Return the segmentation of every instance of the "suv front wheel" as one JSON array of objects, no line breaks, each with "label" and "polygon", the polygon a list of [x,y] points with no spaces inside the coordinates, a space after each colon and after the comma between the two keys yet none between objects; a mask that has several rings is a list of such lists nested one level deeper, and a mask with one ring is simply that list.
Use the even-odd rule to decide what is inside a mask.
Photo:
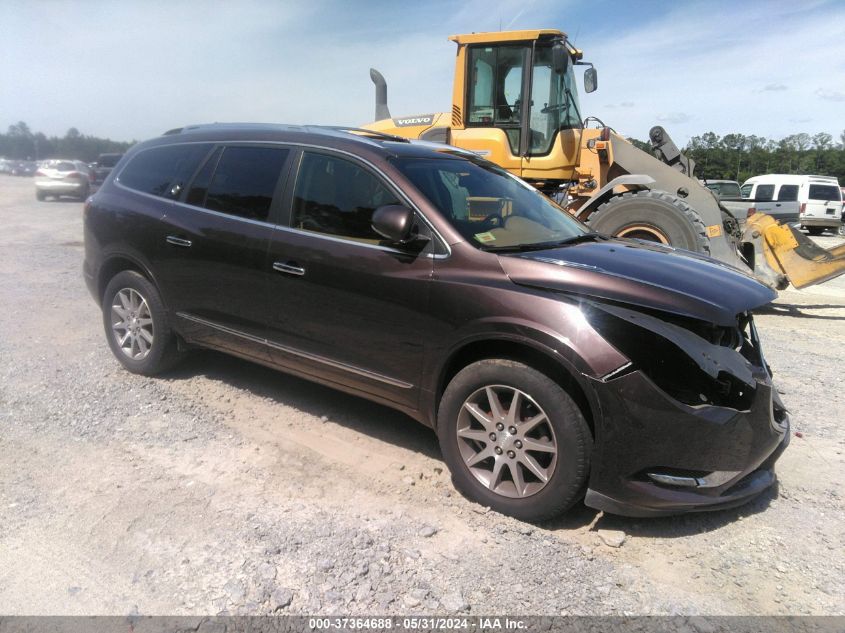
[{"label": "suv front wheel", "polygon": [[548,376],[522,363],[504,359],[487,359],[469,365],[456,375],[445,390],[438,414],[438,434],[443,456],[450,469],[455,487],[468,498],[502,513],[527,521],[538,521],[551,518],[570,508],[582,495],[588,472],[592,438],[582,412],[566,391]]},{"label": "suv front wheel", "polygon": [[125,368],[134,373],[146,375],[155,375],[171,367],[179,358],[175,337],[169,326],[165,307],[155,286],[139,273],[128,270],[119,273],[112,278],[105,291],[102,305],[105,333],[112,352]]}]

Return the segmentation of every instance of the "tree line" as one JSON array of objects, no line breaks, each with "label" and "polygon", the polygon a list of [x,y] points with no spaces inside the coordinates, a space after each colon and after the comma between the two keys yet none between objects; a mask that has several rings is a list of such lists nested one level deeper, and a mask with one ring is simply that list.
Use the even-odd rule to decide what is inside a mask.
[{"label": "tree line", "polygon": [[[827,175],[836,177],[845,186],[845,129],[836,143],[830,134],[822,132],[812,135],[805,133],[794,134],[778,140],[752,135],[733,133],[720,136],[712,132],[692,137],[683,150],[685,154],[696,161],[696,174],[699,178],[736,180],[741,183],[751,176],[770,173]],[[136,142],[115,141],[82,134],[75,128],[70,128],[64,137],[48,137],[41,132],[33,133],[24,121],[9,126],[7,134],[0,134],[0,157],[21,160],[40,160],[50,158],[67,158],[93,162],[100,153],[124,152]],[[629,139],[639,148],[650,152],[650,144],[634,139]]]},{"label": "tree line", "polygon": [[48,137],[40,132],[32,132],[25,122],[21,121],[10,126],[5,134],[0,134],[0,157],[18,160],[41,160],[51,158],[76,159],[92,163],[101,153],[124,153],[134,142],[120,142],[81,134],[79,130],[72,126],[63,137],[54,136]]},{"label": "tree line", "polygon": [[[711,132],[692,137],[682,151],[696,162],[695,174],[698,178],[735,180],[741,183],[752,176],[771,173],[792,174],[811,174],[837,177],[841,185],[845,185],[845,130],[842,130],[837,143],[831,134],[821,132],[816,134],[798,133],[776,140],[754,135],[733,133],[722,136]],[[630,139],[637,147],[650,151],[650,144],[634,139]]]}]

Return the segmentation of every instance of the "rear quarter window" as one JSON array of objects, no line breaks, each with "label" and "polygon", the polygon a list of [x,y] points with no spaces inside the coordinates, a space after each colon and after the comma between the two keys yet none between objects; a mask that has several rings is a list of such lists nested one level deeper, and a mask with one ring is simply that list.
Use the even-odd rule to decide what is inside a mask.
[{"label": "rear quarter window", "polygon": [[186,144],[159,147],[143,150],[133,157],[119,175],[118,182],[125,187],[149,194],[162,197],[171,197],[171,189],[174,185],[183,184],[191,177],[201,161],[211,149],[212,144]]},{"label": "rear quarter window", "polygon": [[841,201],[841,191],[838,186],[828,185],[810,184],[808,199],[816,201]]}]

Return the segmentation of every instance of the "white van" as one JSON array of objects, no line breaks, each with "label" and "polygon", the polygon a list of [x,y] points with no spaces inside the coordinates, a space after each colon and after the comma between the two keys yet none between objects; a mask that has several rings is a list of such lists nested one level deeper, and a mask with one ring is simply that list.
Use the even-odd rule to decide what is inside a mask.
[{"label": "white van", "polygon": [[835,233],[842,224],[843,202],[842,191],[836,178],[823,176],[801,175],[767,174],[750,178],[744,182],[741,188],[742,197],[760,200],[793,201],[797,200],[800,204],[800,222],[802,227],[807,229],[811,235],[821,234],[826,228]]}]

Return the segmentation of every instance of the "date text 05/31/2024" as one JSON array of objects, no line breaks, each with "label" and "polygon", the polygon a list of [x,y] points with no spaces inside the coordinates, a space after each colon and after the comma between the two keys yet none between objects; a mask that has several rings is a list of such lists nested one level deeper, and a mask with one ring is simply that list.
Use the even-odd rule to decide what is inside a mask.
[{"label": "date text 05/31/2024", "polygon": [[475,617],[477,618],[420,616],[421,617],[324,617],[310,618],[308,622],[308,628],[312,630],[405,630],[522,630],[527,629],[527,623],[519,619],[492,617]]}]

